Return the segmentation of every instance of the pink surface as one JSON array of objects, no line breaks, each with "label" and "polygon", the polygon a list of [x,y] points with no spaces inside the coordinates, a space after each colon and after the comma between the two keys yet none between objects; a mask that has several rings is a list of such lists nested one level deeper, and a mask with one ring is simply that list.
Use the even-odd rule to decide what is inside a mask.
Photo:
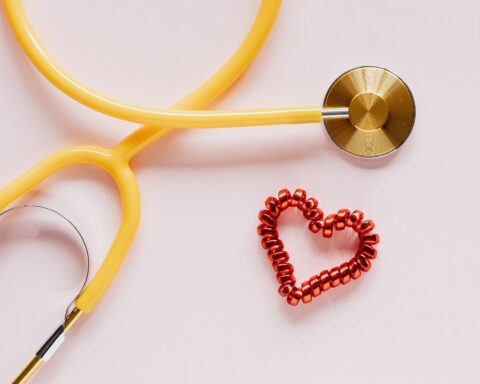
[{"label": "pink surface", "polygon": [[[216,107],[236,108],[320,103],[330,83],[343,71],[363,64],[389,67],[407,81],[417,101],[418,117],[414,132],[404,148],[392,156],[376,161],[357,160],[340,152],[319,125],[176,132],[150,148],[135,161],[143,197],[143,217],[137,240],[113,287],[95,313],[85,318],[33,383],[278,383],[310,382],[361,383],[476,383],[480,312],[478,306],[478,219],[480,215],[477,111],[479,82],[479,1],[350,1],[286,0],[276,28],[254,67]],[[241,41],[255,14],[259,1],[183,0],[171,1],[26,1],[27,9],[38,32],[55,57],[79,79],[108,94],[133,102],[165,107],[189,91],[218,67]],[[328,213],[344,207],[361,209],[376,222],[382,238],[379,257],[369,275],[305,306],[290,309],[276,292],[277,286],[256,233],[256,215],[266,197],[282,187],[304,187]],[[50,216],[23,214],[0,224],[0,383],[9,382],[61,321],[64,309],[81,282],[84,265],[78,243],[68,228]],[[51,152],[72,144],[112,145],[135,127],[78,106],[56,90],[36,73],[16,44],[2,15],[0,22],[0,182],[1,186]],[[111,184],[101,172],[79,167],[55,178],[24,200],[53,207],[70,217],[85,234],[92,254],[93,270],[98,267],[118,226],[119,206]],[[282,235],[295,263],[300,280],[351,257],[347,233],[325,242],[307,233],[303,219],[289,211],[281,224]]]}]

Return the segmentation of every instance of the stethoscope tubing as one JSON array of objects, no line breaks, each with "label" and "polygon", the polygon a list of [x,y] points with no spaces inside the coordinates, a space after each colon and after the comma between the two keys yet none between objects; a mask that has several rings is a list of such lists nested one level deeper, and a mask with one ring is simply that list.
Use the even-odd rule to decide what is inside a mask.
[{"label": "stethoscope tubing", "polygon": [[[322,108],[318,106],[306,106],[266,109],[206,111],[185,110],[189,106],[175,105],[173,109],[154,109],[123,102],[102,94],[82,84],[62,68],[51,56],[39,40],[28,19],[21,0],[3,0],[6,13],[16,36],[24,50],[38,70],[56,87],[80,103],[92,109],[119,119],[159,127],[192,128],[217,128],[288,124],[322,123]],[[275,16],[281,0],[263,0],[262,6],[271,9],[269,17]],[[254,45],[255,49],[263,44],[260,38]],[[270,23],[266,22],[262,27],[270,28]]]}]

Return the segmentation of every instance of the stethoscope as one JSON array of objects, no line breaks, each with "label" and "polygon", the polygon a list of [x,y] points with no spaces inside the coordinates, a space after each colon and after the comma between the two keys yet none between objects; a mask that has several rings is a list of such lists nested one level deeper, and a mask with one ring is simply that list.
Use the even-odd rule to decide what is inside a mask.
[{"label": "stethoscope", "polygon": [[78,146],[67,148],[49,156],[5,187],[0,192],[0,210],[4,209],[55,173],[77,164],[90,164],[105,170],[114,180],[119,190],[123,210],[121,224],[106,257],[95,276],[78,297],[74,308],[68,315],[65,321],[39,351],[14,383],[25,383],[61,343],[67,333],[84,314],[92,312],[109,287],[120,267],[134,238],[140,219],[140,193],[135,175],[129,165],[131,159],[153,142],[171,130],[166,127],[187,128],[213,128],[289,124],[324,123],[330,136],[339,147],[354,155],[369,158],[386,155],[400,147],[408,137],[413,127],[415,118],[415,103],[409,88],[399,77],[386,69],[375,67],[359,67],[342,74],[328,90],[323,106],[221,111],[196,111],[210,103],[228,89],[243,73],[253,61],[272,29],[281,4],[281,0],[262,0],[258,14],[248,34],[240,46],[222,68],[196,90],[174,105],[172,109],[158,110],[121,102],[100,94],[80,83],[61,68],[49,55],[33,31],[20,0],[2,0],[5,11],[17,39],[32,62],[49,81],[66,94],[86,106],[103,113],[123,120],[145,124],[111,149],[97,146]]}]

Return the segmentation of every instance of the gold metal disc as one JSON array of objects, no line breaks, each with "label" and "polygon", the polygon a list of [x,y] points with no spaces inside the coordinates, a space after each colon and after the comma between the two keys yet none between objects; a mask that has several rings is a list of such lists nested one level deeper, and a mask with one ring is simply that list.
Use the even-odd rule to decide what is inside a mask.
[{"label": "gold metal disc", "polygon": [[397,76],[388,70],[377,67],[359,67],[346,72],[335,81],[328,91],[324,103],[325,108],[349,107],[349,119],[333,119],[324,121],[327,131],[335,143],[345,151],[357,156],[369,158],[382,156],[388,154],[397,149],[406,141],[414,126],[416,109],[413,96],[407,85]]}]

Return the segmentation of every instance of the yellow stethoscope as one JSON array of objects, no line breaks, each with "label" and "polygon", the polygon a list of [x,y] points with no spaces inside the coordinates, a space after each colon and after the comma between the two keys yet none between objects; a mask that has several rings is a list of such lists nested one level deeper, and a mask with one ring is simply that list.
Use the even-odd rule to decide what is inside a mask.
[{"label": "yellow stethoscope", "polygon": [[17,39],[32,62],[49,81],[66,94],[86,106],[103,113],[123,120],[145,124],[111,149],[97,146],[77,146],[68,148],[49,156],[5,187],[0,190],[0,211],[54,174],[74,165],[87,164],[97,166],[109,173],[117,185],[122,203],[122,220],[115,238],[99,270],[77,299],[73,310],[68,315],[65,321],[39,351],[24,371],[15,379],[14,383],[25,383],[59,346],[67,333],[83,314],[92,312],[107,290],[119,269],[135,236],[140,218],[140,195],[137,180],[129,164],[132,158],[153,142],[171,130],[165,127],[188,128],[214,128],[284,124],[325,123],[328,133],[341,148],[354,155],[365,157],[375,157],[388,154],[403,144],[412,130],[415,118],[415,104],[411,92],[400,78],[387,70],[376,67],[359,67],[341,75],[329,89],[323,106],[245,110],[217,111],[195,111],[206,106],[228,89],[252,63],[272,29],[281,5],[281,0],[263,0],[253,25],[241,45],[223,67],[206,82],[168,110],[153,109],[121,102],[100,94],[80,83],[61,68],[49,55],[35,34],[28,20],[21,0],[2,0],[5,11]]}]

